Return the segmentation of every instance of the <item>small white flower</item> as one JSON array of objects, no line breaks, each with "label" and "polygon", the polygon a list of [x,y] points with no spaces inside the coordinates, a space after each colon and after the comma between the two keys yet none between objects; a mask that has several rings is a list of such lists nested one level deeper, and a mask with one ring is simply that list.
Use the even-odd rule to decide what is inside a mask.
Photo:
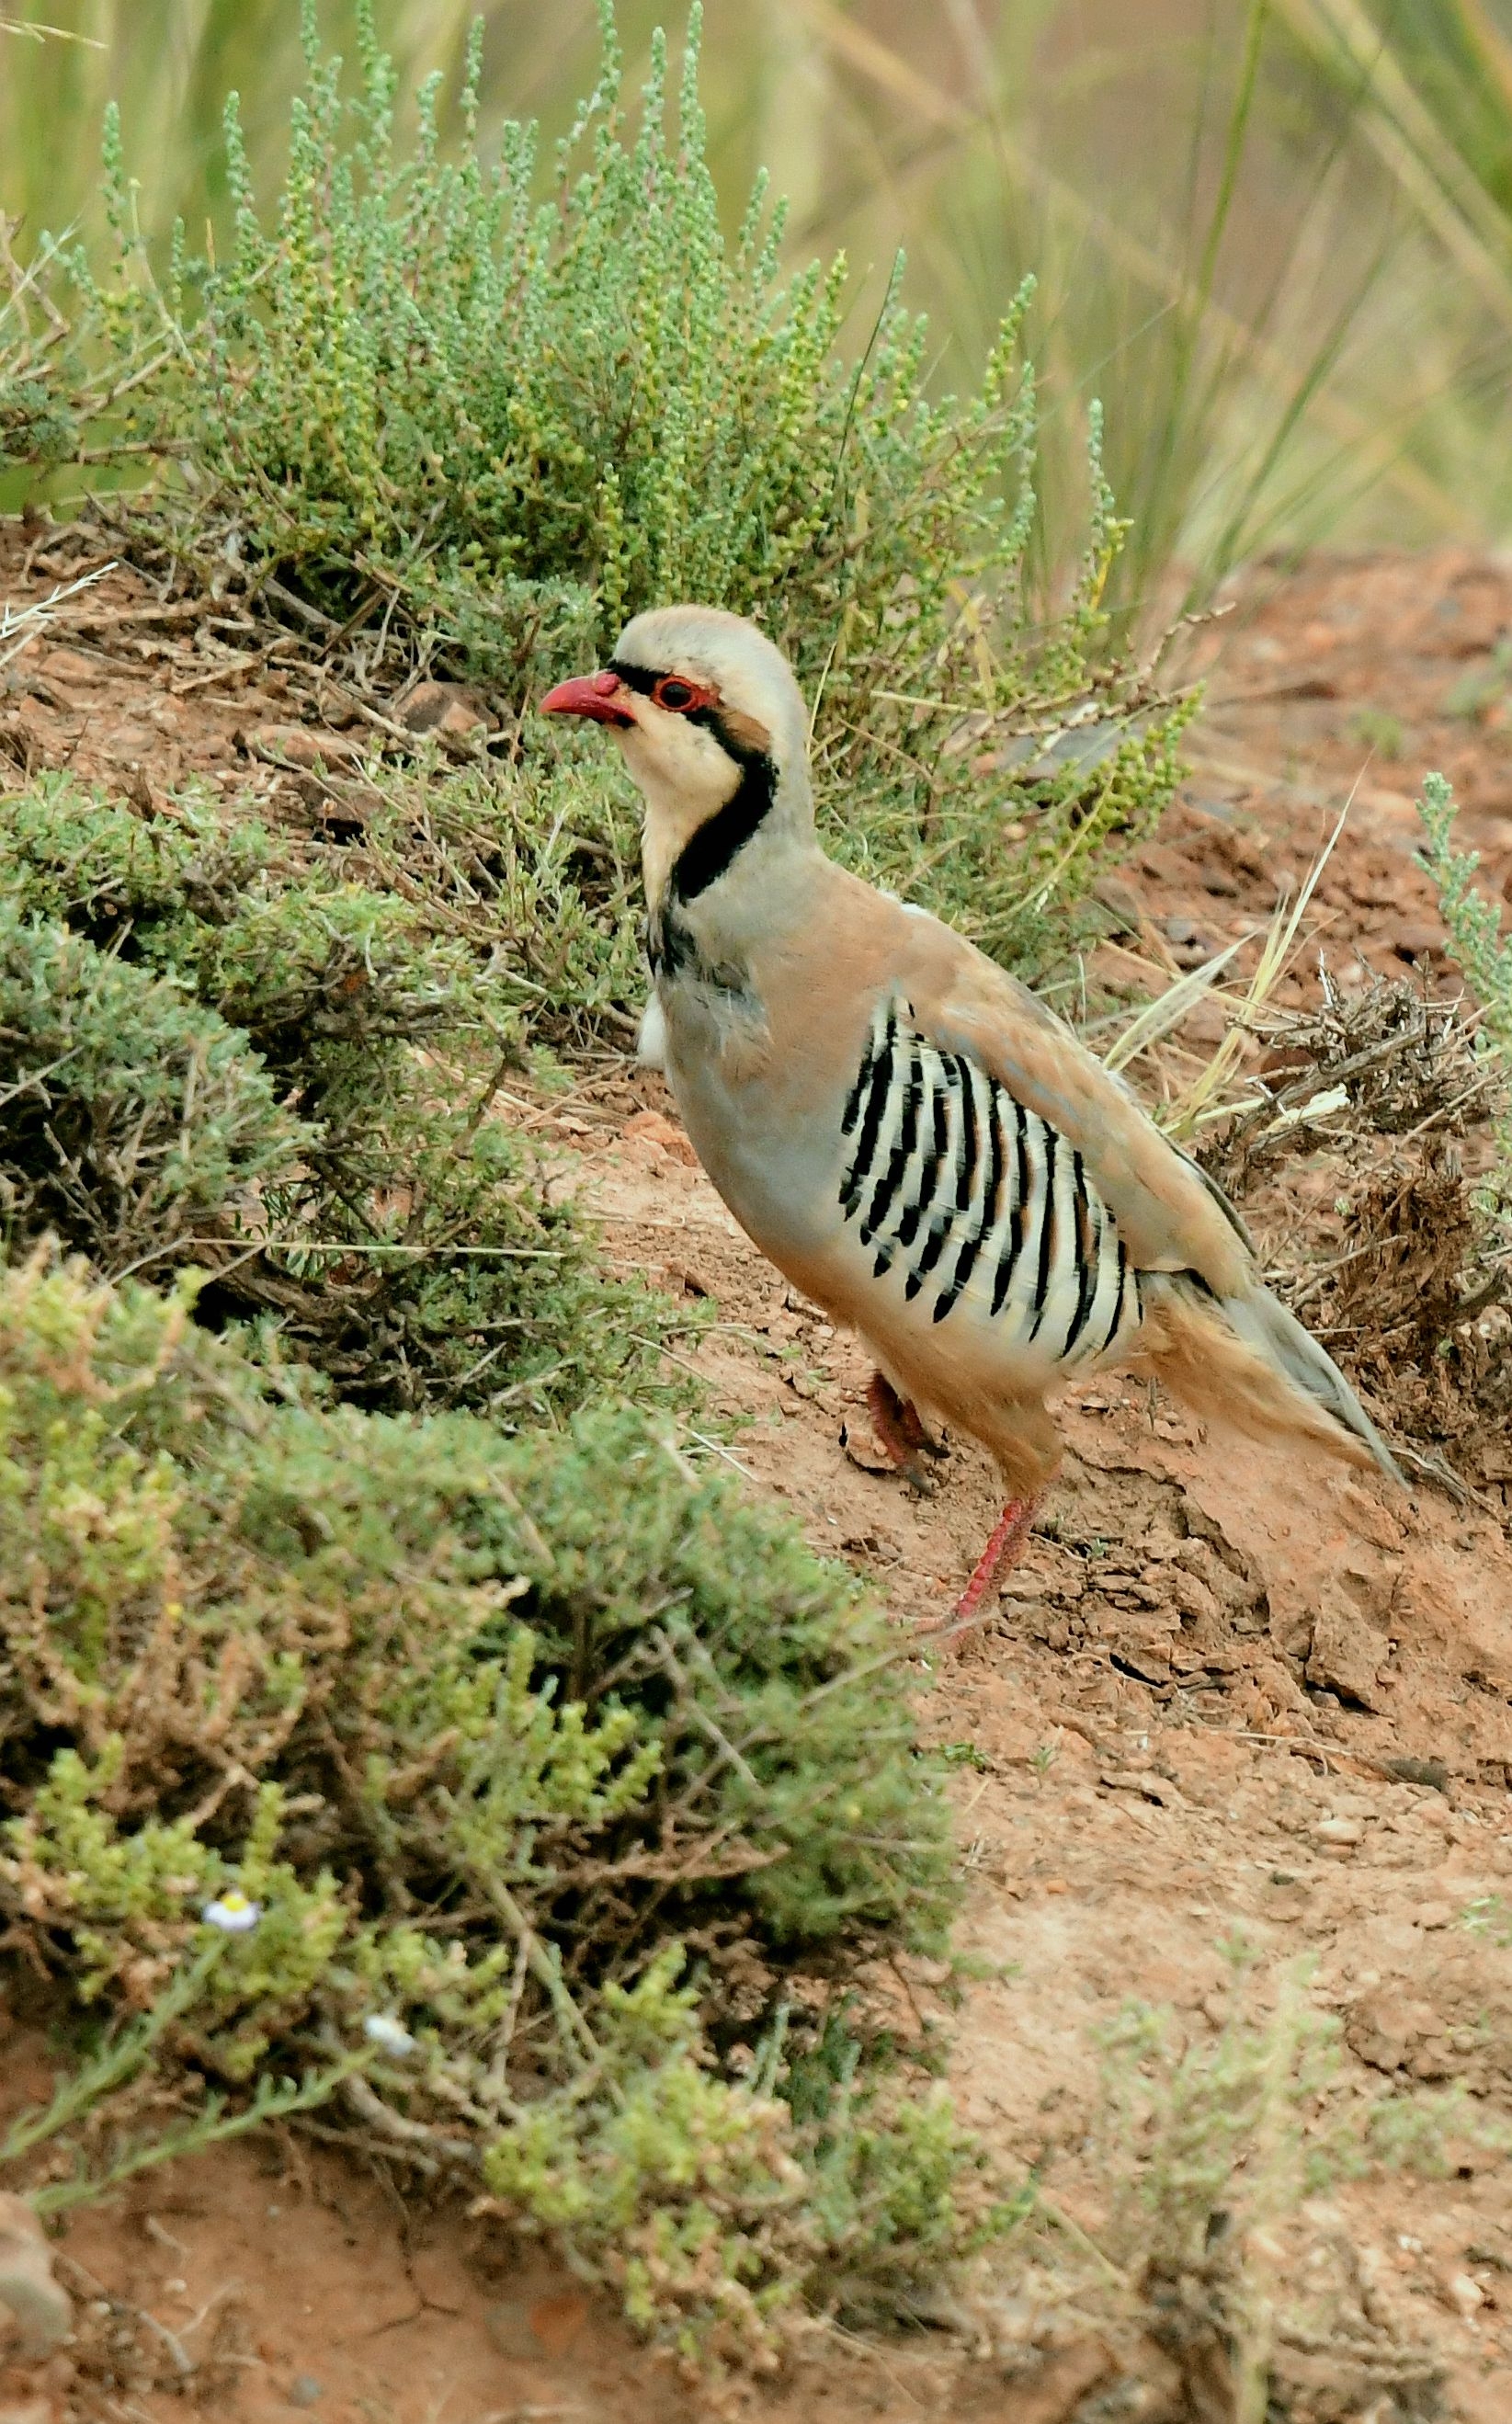
[{"label": "small white flower", "polygon": [[362,2024],[364,2035],[374,2044],[385,2051],[402,2058],[418,2051],[419,2041],[392,2016],[385,2014],[372,2014],[365,2017]]},{"label": "small white flower", "polygon": [[262,1907],[235,1888],[231,1888],[203,1906],[202,1916],[207,1922],[228,1934],[248,1933],[256,1926],[262,1915]]}]

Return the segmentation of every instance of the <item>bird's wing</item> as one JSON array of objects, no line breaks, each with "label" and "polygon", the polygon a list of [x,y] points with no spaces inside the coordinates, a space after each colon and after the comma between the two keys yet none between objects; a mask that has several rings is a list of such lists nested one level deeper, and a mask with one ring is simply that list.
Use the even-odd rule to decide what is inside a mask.
[{"label": "bird's wing", "polygon": [[1217,1186],[1157,1129],[1133,1096],[1031,993],[955,935],[955,951],[926,950],[908,991],[917,1026],[939,1048],[971,1057],[1021,1104],[1049,1124],[1079,1153],[1090,1179],[1112,1214],[1137,1268],[1152,1270],[1194,1270],[1220,1297],[1248,1293],[1257,1283],[1253,1253],[1242,1224]]}]

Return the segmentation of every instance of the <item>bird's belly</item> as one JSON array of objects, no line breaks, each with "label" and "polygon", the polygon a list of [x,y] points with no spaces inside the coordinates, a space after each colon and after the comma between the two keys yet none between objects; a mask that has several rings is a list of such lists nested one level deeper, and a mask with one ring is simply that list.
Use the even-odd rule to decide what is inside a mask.
[{"label": "bird's belly", "polygon": [[742,1229],[786,1277],[839,1321],[860,1332],[909,1395],[961,1420],[969,1402],[1036,1398],[1060,1378],[1101,1362],[1127,1344],[1141,1316],[1138,1284],[1110,1219],[1100,1207],[1079,1219],[1075,1202],[998,1204],[995,1219],[979,1197],[911,1216],[906,1201],[872,1224],[873,1194],[855,1200],[851,1156],[838,1149],[823,1155],[821,1169],[807,1168],[783,1140],[733,1146],[727,1122],[705,1135],[693,1105],[686,1124],[707,1171]]},{"label": "bird's belly", "polygon": [[746,1235],[796,1284],[817,1296],[836,1238],[831,1127],[794,1120],[781,1104],[767,1100],[767,1089],[728,1083],[702,1065],[690,1066],[669,1054],[665,1070],[685,1128],[708,1176]]},{"label": "bird's belly", "polygon": [[[813,1293],[863,1332],[913,1394],[944,1412],[958,1410],[963,1398],[1038,1398],[1058,1380],[1105,1359],[1128,1338],[1139,1320],[1137,1285],[1131,1274],[1120,1294],[1117,1268],[1079,1268],[1070,1255],[1042,1275],[1039,1255],[1020,1253],[1021,1271],[1005,1271],[1002,1251],[985,1263],[964,1218],[935,1258],[930,1251],[934,1230],[910,1250],[885,1239],[863,1241],[853,1223],[805,1283]],[[963,1259],[973,1267],[962,1277]]]}]

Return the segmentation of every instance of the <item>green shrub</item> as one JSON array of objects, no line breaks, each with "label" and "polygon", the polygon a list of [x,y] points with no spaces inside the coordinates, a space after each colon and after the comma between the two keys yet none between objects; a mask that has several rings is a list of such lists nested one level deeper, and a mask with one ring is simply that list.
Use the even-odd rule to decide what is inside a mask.
[{"label": "green shrub", "polygon": [[59,928],[32,923],[0,901],[0,1100],[6,1105],[0,1176],[8,1225],[24,1236],[50,1228],[108,1272],[192,1252],[200,1236],[231,1220],[260,1185],[289,1170],[305,1139],[300,1124],[280,1108],[269,1077],[244,1037],[170,981],[119,961]]},{"label": "green shrub", "polygon": [[[518,696],[602,644],[643,604],[694,594],[766,614],[814,672],[842,619],[849,642],[831,679],[845,693],[848,662],[877,647],[923,668],[958,629],[951,581],[1020,562],[1028,509],[1000,488],[1031,439],[1033,395],[1013,396],[1012,322],[975,401],[932,407],[919,394],[925,329],[891,308],[858,375],[837,361],[844,264],[779,283],[777,234],[758,186],[732,257],[723,237],[696,94],[697,18],[692,19],[675,142],[663,131],[664,49],[658,40],[637,140],[628,139],[613,19],[604,12],[601,78],[556,163],[555,192],[539,199],[533,131],[510,126],[491,174],[471,145],[458,164],[442,158],[436,131],[438,80],[421,93],[419,138],[407,158],[395,146],[395,77],[359,9],[360,91],[342,100],[339,61],[323,56],[307,24],[308,88],[294,107],[288,180],[270,228],[260,221],[231,98],[225,125],[235,223],[215,267],[178,261],[163,300],[188,340],[188,358],[135,405],[135,435],[158,437],[166,411],[218,484],[247,554],[299,577],[325,609],[346,618],[374,582],[432,619]],[[128,226],[119,132],[106,142],[114,219]],[[96,290],[101,309],[148,311],[141,287]],[[461,99],[464,123],[475,125],[478,43]]]},{"label": "green shrub", "polygon": [[[724,239],[696,90],[697,12],[692,19],[674,135],[664,127],[665,54],[659,36],[636,133],[626,120],[613,13],[605,7],[601,75],[543,190],[533,130],[510,125],[494,167],[476,143],[477,44],[464,81],[462,156],[442,155],[436,81],[422,88],[413,148],[396,142],[394,72],[359,8],[359,87],[349,98],[306,16],[307,86],[294,111],[287,183],[272,212],[261,215],[231,98],[225,120],[231,217],[211,263],[176,245],[160,278],[135,229],[119,126],[107,126],[104,183],[112,258],[98,273],[75,250],[70,312],[84,344],[128,374],[91,431],[95,452],[191,465],[123,526],[125,548],[165,546],[182,574],[313,619],[322,635],[358,633],[364,678],[395,683],[417,659],[468,668],[520,710],[552,679],[605,652],[628,614],[649,603],[694,596],[756,615],[791,654],[817,704],[816,748],[843,808],[842,846],[854,862],[919,885],[1009,957],[1042,951],[1052,916],[1084,894],[1100,859],[1151,821],[1170,794],[1185,715],[1106,659],[1104,589],[1124,534],[1101,470],[1101,423],[1093,409],[1090,524],[1079,569],[1053,599],[1035,575],[1035,386],[1017,348],[1029,284],[1013,300],[975,395],[931,399],[928,330],[890,295],[859,361],[844,356],[845,262],[781,279],[781,218],[758,183],[733,247]],[[55,460],[59,427],[89,425],[90,406],[72,398],[9,439],[16,459]],[[41,279],[55,311],[62,285],[51,252]],[[65,385],[78,346],[53,352]]]},{"label": "green shrub", "polygon": [[1498,1164],[1492,1179],[1492,1192],[1504,1219],[1512,1222],[1512,934],[1504,934],[1499,909],[1476,887],[1479,855],[1455,850],[1453,830],[1456,806],[1452,788],[1440,773],[1425,775],[1419,807],[1426,841],[1418,860],[1435,883],[1452,955],[1471,985],[1482,1012],[1477,1048],[1492,1065],[1501,1106]]},{"label": "green shrub", "polygon": [[0,475],[12,464],[47,469],[73,458],[84,441],[86,427],[110,380],[92,377],[87,356],[95,330],[88,318],[82,330],[72,329],[45,291],[59,279],[64,252],[56,238],[42,236],[34,259],[24,266],[11,248],[16,225],[0,213]]},{"label": "green shrub", "polygon": [[[911,1946],[939,1951],[955,1898],[947,1820],[932,1761],[915,1747],[906,1675],[859,1589],[719,1482],[697,1482],[643,1417],[603,1413],[527,1443],[461,1416],[395,1421],[328,1407],[187,1321],[188,1298],[103,1288],[38,1257],[6,1274],[0,1306],[0,1906],[14,1939],[122,2015],[177,1995],[205,1942],[201,1907],[234,1887],[261,1909],[255,1927],[228,1942],[131,2081],[53,2151],[55,2182],[171,2084],[191,2120],[207,2079],[246,2097],[293,2065],[329,2065],[375,2015],[415,2039],[411,2060],[388,2059],[361,2112],[432,2163],[486,2178],[498,2202],[615,2273],[643,2317],[757,2318],[829,2257],[866,2272],[867,2247],[946,2257],[968,2232],[948,2193],[966,2154],[946,2115],[887,2117],[873,2067],[854,2081],[854,2120],[819,2132],[780,2100],[788,2054],[748,2086],[717,2060],[719,2043],[760,2027],[783,1979]],[[806,2172],[820,2143],[833,2187],[825,2220],[805,2212]]]},{"label": "green shrub", "polygon": [[28,916],[60,922],[91,941],[170,974],[247,1037],[278,1075],[308,1095],[315,1082],[315,1062],[331,1045],[359,1044],[368,1056],[395,1041],[479,1022],[477,972],[465,949],[438,935],[434,918],[392,889],[371,889],[273,839],[256,821],[223,818],[194,792],[175,805],[173,820],[151,818],[54,774],[43,774],[8,800],[0,848],[0,893]]},{"label": "green shrub", "polygon": [[[22,1243],[49,1229],[111,1272],[149,1260],[159,1278],[185,1260],[215,1274],[201,1315],[277,1321],[289,1352],[321,1368],[351,1401],[380,1411],[469,1405],[517,1422],[616,1391],[667,1396],[669,1310],[638,1283],[605,1274],[591,1234],[485,1108],[506,1065],[523,1059],[517,1012],[534,981],[512,971],[491,901],[458,855],[404,873],[409,809],[383,828],[392,859],[296,847],[253,824],[225,823],[193,795],[158,821],[45,775],[8,800],[0,833],[0,1084],[17,1087],[0,1141],[10,1236]],[[558,1032],[569,1031],[573,987],[565,971]],[[494,832],[511,829],[502,800],[493,803]]]},{"label": "green shrub", "polygon": [[211,807],[194,796],[176,803],[173,818],[147,817],[82,786],[66,774],[43,771],[7,794],[0,843],[0,894],[33,917],[61,923],[100,946],[138,950],[161,923],[180,920],[192,902],[209,918],[229,915],[238,894],[267,863],[270,845],[262,828],[250,821],[225,825]]}]

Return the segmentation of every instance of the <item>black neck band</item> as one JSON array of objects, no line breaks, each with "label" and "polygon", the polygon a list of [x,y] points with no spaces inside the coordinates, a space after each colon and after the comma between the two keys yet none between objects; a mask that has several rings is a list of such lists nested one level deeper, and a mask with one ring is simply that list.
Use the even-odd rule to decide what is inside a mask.
[{"label": "black neck band", "polygon": [[777,770],[765,753],[752,753],[737,759],[741,766],[740,781],[730,800],[689,837],[671,872],[670,888],[678,901],[691,901],[723,876],[769,815],[774,796]]}]

